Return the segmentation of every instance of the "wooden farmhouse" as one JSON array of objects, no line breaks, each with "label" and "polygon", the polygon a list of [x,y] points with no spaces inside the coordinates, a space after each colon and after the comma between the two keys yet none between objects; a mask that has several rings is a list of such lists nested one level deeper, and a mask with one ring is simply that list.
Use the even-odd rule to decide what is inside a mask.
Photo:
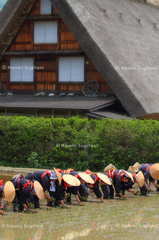
[{"label": "wooden farmhouse", "polygon": [[83,116],[100,117],[120,118],[137,117],[145,114],[159,111],[159,46],[158,42],[159,38],[159,7],[148,4],[141,0],[32,0],[8,0],[0,13],[0,115],[18,115],[54,117],[69,117],[77,115]]}]

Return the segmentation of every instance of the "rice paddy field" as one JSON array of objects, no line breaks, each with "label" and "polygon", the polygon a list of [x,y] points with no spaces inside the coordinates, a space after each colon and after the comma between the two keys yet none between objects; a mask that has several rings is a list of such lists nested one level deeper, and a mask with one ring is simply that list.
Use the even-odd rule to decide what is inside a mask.
[{"label": "rice paddy field", "polygon": [[[47,240],[51,239],[60,240],[81,240],[85,239],[90,240],[96,239],[100,240],[107,239],[131,239],[135,240],[146,239],[157,239],[159,234],[159,195],[155,190],[147,196],[135,196],[127,192],[126,193],[127,199],[123,200],[118,198],[111,200],[105,200],[104,204],[94,196],[95,195],[91,192],[87,202],[84,202],[84,206],[79,206],[72,196],[72,205],[67,205],[63,208],[59,207],[46,207],[46,200],[40,201],[41,209],[35,209],[31,206],[28,212],[14,213],[12,210],[12,205],[4,200],[5,206],[5,213],[2,217],[0,214],[0,239],[11,240]],[[0,179],[4,179],[4,182],[11,179],[11,177],[16,173],[0,173]],[[136,184],[135,188],[137,188]]]}]

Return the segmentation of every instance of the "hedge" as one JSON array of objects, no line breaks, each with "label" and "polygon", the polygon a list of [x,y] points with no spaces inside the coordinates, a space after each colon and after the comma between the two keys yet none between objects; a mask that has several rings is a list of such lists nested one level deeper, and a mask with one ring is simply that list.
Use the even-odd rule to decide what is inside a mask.
[{"label": "hedge", "polygon": [[21,117],[8,117],[0,116],[0,166],[23,167],[44,168],[51,169],[55,167],[63,169],[72,168],[79,171],[81,170],[90,169],[93,171],[102,171],[104,167],[110,163],[114,164],[119,169],[128,169],[128,167],[138,161],[140,163],[153,163],[158,162],[159,156],[159,122],[152,120],[115,120],[107,119],[95,120],[81,119],[78,117],[73,117],[68,119],[58,118],[47,118]]}]

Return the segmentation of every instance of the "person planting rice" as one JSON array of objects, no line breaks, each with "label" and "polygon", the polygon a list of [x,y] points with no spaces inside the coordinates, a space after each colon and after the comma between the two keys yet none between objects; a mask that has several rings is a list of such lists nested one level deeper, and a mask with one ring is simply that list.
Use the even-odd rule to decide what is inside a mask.
[{"label": "person planting rice", "polygon": [[[84,184],[89,183],[91,184],[95,182],[88,176],[86,175],[88,174],[82,173],[78,173],[73,170],[75,169],[69,169],[62,171],[66,174],[69,174],[79,179],[80,180],[80,184]],[[83,206],[82,202],[80,201],[81,197],[80,192],[79,194],[79,189],[80,188],[76,187],[72,186],[74,187],[68,187],[66,191],[67,193],[67,202],[71,202],[71,194],[74,194],[75,197],[79,204],[79,205]],[[84,187],[83,190],[85,190]]]},{"label": "person planting rice", "polygon": [[[36,196],[40,199],[42,200],[44,196],[43,189],[41,185],[40,185],[38,181],[33,182],[24,178],[20,176],[21,177],[15,178],[14,178],[9,182],[6,183],[4,189],[5,192],[5,187],[7,188],[6,193],[7,192],[9,187],[9,191],[11,188],[11,193],[13,193],[9,195],[9,200],[6,198],[8,200],[6,201],[13,202],[13,209],[15,212],[18,211],[22,211],[25,209],[27,212],[28,208],[28,204],[29,206],[28,200],[30,197],[30,193]],[[13,191],[13,187],[14,187],[15,191]],[[13,199],[13,195],[15,195],[14,197]],[[6,194],[5,193],[5,198],[6,196]],[[8,186],[9,186],[8,188],[7,187]]]},{"label": "person planting rice", "polygon": [[116,196],[119,197],[123,197],[121,198],[126,199],[126,196],[125,196],[120,192],[121,188],[121,182],[126,182],[130,181],[134,182],[133,178],[131,174],[132,173],[127,172],[123,170],[117,170],[113,169],[115,170],[110,170],[106,171],[107,175],[111,182],[112,180],[114,187],[113,189],[113,186],[112,185],[108,186],[110,187],[110,198],[114,199],[114,188],[115,188]]},{"label": "person planting rice", "polygon": [[79,190],[79,199],[84,202],[85,201],[87,201],[89,194],[88,186],[91,184],[94,184],[94,181],[88,174],[84,173],[79,173],[79,177],[78,177],[80,181],[81,185],[80,183]]},{"label": "person planting rice", "polygon": [[4,185],[2,184],[3,180],[0,180],[0,215],[3,215],[5,213],[3,212],[4,206],[2,202],[2,198],[4,197]]},{"label": "person planting rice", "polygon": [[88,184],[86,183],[87,184],[83,184],[81,183],[79,187],[79,192],[80,196],[79,197],[80,201],[85,202],[87,202],[87,200],[89,196]]},{"label": "person planting rice", "polygon": [[[104,198],[103,200],[102,194],[99,188],[99,184],[101,187],[101,188],[105,186],[111,185],[111,183],[107,176],[103,174],[99,173],[95,174],[96,173],[92,174],[91,172],[88,168],[85,172],[86,174],[91,175],[89,176],[93,179],[94,183],[89,186],[90,189],[92,189],[96,196],[96,197],[100,199],[103,204],[104,202]],[[109,190],[105,192],[107,192],[107,194],[109,194]],[[106,190],[105,188],[104,190]],[[102,190],[103,192],[103,189]]]},{"label": "person planting rice", "polygon": [[[150,169],[152,165],[151,163],[147,164],[148,163],[144,164],[141,164],[139,168],[138,167],[138,171],[142,171],[142,172],[144,176],[145,182],[143,187],[140,187],[140,191],[141,195],[147,195],[147,193],[149,193],[151,191],[150,186],[152,183],[158,190],[159,188],[159,184],[158,186],[155,182],[155,180],[150,174]],[[149,183],[148,185],[148,181],[149,179]]]},{"label": "person planting rice", "polygon": [[[79,187],[79,193],[78,198],[79,196],[80,201],[86,202],[88,198],[89,194],[89,189],[88,191],[87,183],[81,183]],[[62,171],[64,174],[65,170],[63,172],[61,169],[57,169],[57,171],[61,173]]]},{"label": "person planting rice", "polygon": [[61,186],[61,175],[54,167],[54,171],[51,171],[50,174],[50,192],[49,190],[50,196],[52,201],[50,201],[52,202],[48,201],[47,206],[52,206],[52,205],[54,201],[54,206],[55,206],[59,205],[59,201],[61,203],[62,207],[64,206],[64,202],[62,198],[60,199],[58,199],[57,194],[57,188],[60,184]]},{"label": "person planting rice", "polygon": [[[52,200],[48,193],[50,189],[50,171],[35,171],[37,172],[33,172],[26,175],[25,178],[26,179],[31,181],[34,182],[35,180],[39,182],[43,188],[44,194],[44,195],[46,198],[48,202],[52,203]],[[39,201],[38,197],[36,196],[34,196],[34,208],[40,208]]]},{"label": "person planting rice", "polygon": [[[77,188],[80,184],[80,183],[79,179],[73,176],[68,174],[64,174],[63,172],[60,172],[61,176],[61,186],[56,180],[56,192],[54,194],[55,199],[56,197],[56,201],[60,201],[62,204],[62,200],[63,202],[64,198],[67,198],[67,192],[66,192],[68,188],[72,188],[73,187]],[[64,204],[61,205],[64,206]]]},{"label": "person planting rice", "polygon": [[121,182],[120,191],[123,195],[125,194],[125,190],[127,190],[129,192],[134,193],[132,194],[137,195],[138,191],[135,191],[132,187],[134,184],[135,183],[139,184],[139,187],[142,187],[144,184],[144,177],[142,172],[141,171],[136,174],[136,173],[138,170],[134,167],[130,166],[128,170],[129,174],[130,172],[134,180],[134,181],[133,183],[130,179],[128,182]]},{"label": "person planting rice", "polygon": [[[110,193],[110,189],[109,185],[106,184],[106,185],[101,186],[102,190],[104,194],[104,197],[102,198],[107,199],[109,198],[110,199],[114,199],[114,195],[113,197]],[[104,175],[108,176],[107,175],[107,170],[117,170],[115,166],[113,164],[109,164],[104,170]]]}]

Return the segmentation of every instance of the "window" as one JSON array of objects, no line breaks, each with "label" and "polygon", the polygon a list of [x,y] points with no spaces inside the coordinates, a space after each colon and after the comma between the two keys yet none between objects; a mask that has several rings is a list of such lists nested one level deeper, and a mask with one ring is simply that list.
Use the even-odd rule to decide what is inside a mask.
[{"label": "window", "polygon": [[10,82],[33,82],[33,58],[11,58],[10,61]]},{"label": "window", "polygon": [[35,22],[34,25],[34,43],[57,43],[57,22],[55,21],[53,22]]},{"label": "window", "polygon": [[50,0],[41,0],[40,5],[40,14],[51,14],[51,4]]},{"label": "window", "polygon": [[84,82],[84,57],[60,57],[59,60],[59,82]]}]

